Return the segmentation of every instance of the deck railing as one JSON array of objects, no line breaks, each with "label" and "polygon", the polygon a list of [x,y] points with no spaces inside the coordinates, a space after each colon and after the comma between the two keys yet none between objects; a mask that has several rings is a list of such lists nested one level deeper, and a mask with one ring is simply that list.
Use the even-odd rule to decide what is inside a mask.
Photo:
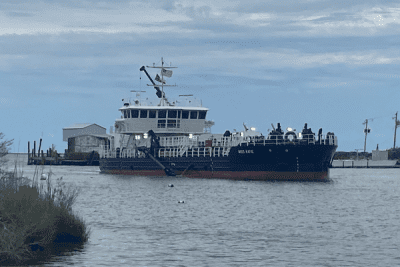
[{"label": "deck railing", "polygon": [[[155,152],[154,156],[163,157],[185,157],[228,156],[231,148],[238,145],[245,146],[287,145],[338,145],[337,137],[333,135],[321,135],[317,140],[313,133],[312,135],[303,135],[302,138],[289,140],[282,136],[254,137],[237,137],[233,136],[227,137],[215,138],[211,140],[200,141],[196,138],[180,137],[160,137],[160,145],[162,148]],[[130,149],[110,149],[109,146],[101,145],[99,151],[100,158],[114,158],[118,157],[125,158],[142,158],[146,156],[144,152],[134,148]]]}]

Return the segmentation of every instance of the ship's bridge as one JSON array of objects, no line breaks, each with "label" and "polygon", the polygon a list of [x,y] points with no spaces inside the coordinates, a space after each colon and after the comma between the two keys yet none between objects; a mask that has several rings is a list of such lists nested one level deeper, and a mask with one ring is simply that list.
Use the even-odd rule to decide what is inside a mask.
[{"label": "ship's bridge", "polygon": [[141,105],[136,103],[125,105],[119,109],[122,114],[121,119],[116,119],[115,124],[116,132],[123,134],[143,134],[151,130],[158,134],[182,134],[186,135],[203,133],[205,125],[205,121],[208,109],[208,108],[196,106],[161,106]]}]

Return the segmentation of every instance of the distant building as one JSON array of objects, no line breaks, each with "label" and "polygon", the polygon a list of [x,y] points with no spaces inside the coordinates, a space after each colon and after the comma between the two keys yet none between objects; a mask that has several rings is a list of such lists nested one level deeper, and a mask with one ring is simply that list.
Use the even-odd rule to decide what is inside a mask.
[{"label": "distant building", "polygon": [[68,141],[68,152],[84,152],[86,153],[94,151],[99,151],[100,145],[104,145],[108,144],[108,136],[110,136],[106,134],[106,128],[103,127],[96,124],[84,123],[77,123],[63,129],[63,141]]},{"label": "distant building", "polygon": [[386,150],[379,150],[378,145],[376,150],[372,150],[372,159],[373,161],[380,160],[388,160],[388,151]]}]

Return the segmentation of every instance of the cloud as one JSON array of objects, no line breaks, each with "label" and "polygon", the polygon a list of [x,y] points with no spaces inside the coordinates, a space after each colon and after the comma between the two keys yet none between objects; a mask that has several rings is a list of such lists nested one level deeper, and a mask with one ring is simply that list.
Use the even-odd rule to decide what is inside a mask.
[{"label": "cloud", "polygon": [[32,13],[20,12],[8,12],[4,14],[11,17],[32,17],[33,15]]},{"label": "cloud", "polygon": [[[145,33],[163,31],[176,31],[176,27],[165,25],[161,29],[159,25],[151,26],[154,24],[178,21],[183,22],[189,20],[186,15],[173,14],[162,9],[154,7],[147,3],[139,2],[120,5],[116,4],[106,3],[107,8],[98,8],[92,7],[89,3],[87,8],[71,6],[68,1],[64,6],[60,4],[52,4],[48,2],[39,2],[34,4],[26,3],[23,5],[15,5],[8,8],[16,10],[23,8],[30,11],[30,17],[20,17],[16,18],[0,14],[0,19],[2,19],[2,27],[0,30],[0,35],[15,34],[21,35],[22,34],[42,34],[79,33],[89,32],[106,33],[115,33],[128,32]],[[149,14],[148,16],[143,14]]]},{"label": "cloud", "polygon": [[91,1],[39,1],[34,3],[27,1],[10,2],[1,4],[6,13],[0,14],[2,25],[0,36],[14,34],[20,35],[63,34],[93,33],[106,34],[141,34],[143,39],[150,35],[155,35],[168,32],[169,36],[187,35],[196,38],[217,37],[222,34],[226,37],[235,38],[259,38],[266,35],[271,37],[294,36],[302,37],[329,36],[367,36],[400,33],[398,25],[400,21],[399,6],[392,3],[386,3],[378,7],[377,2],[365,1],[361,4],[356,1],[346,1],[332,3],[324,1],[286,1],[282,2],[272,1],[258,2],[260,1],[219,1],[153,0],[145,2],[141,1]]}]

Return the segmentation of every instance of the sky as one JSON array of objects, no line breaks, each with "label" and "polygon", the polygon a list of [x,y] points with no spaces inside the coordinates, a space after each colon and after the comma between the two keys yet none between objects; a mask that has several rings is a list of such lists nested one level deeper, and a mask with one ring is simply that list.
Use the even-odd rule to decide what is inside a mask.
[{"label": "sky", "polygon": [[[43,151],[54,144],[60,153],[68,147],[62,136],[62,129],[76,123],[95,123],[109,129],[120,115],[121,100],[129,96],[131,90],[145,90],[141,97],[156,98],[154,89],[145,85],[151,83],[139,68],[144,65],[160,64],[161,59],[178,67],[167,82],[178,86],[166,89],[167,97],[176,98],[181,94],[193,94],[209,111],[206,119],[215,121],[212,133],[222,133],[226,130],[243,130],[243,124],[254,127],[265,135],[280,121],[283,128],[290,127],[300,132],[306,122],[315,133],[321,127],[324,133],[334,132],[338,139],[338,151],[351,151],[364,148],[363,122],[367,119],[371,131],[367,138],[367,151],[374,150],[378,143],[381,150],[393,147],[395,122],[393,118],[400,107],[400,24],[400,2],[377,0],[289,0],[190,1],[184,0],[115,1],[23,0],[0,0],[0,130],[7,139],[15,139],[10,152],[27,152],[27,142],[43,140]],[[156,73],[153,69],[148,71],[154,77]]]}]

